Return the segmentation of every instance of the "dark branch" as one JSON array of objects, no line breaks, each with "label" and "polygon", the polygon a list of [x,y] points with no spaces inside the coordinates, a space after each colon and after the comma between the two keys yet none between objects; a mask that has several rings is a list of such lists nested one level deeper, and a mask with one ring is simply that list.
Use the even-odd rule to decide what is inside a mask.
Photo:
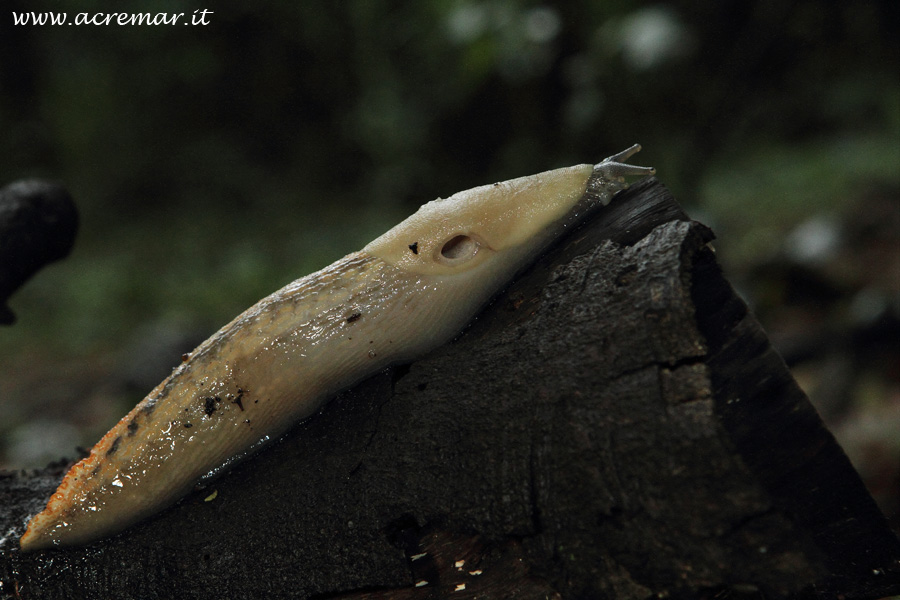
[{"label": "dark branch", "polygon": [[74,242],[78,224],[78,215],[74,204],[68,192],[58,184],[35,180],[22,180],[0,189],[0,325],[10,325],[16,318],[6,304],[7,300],[20,286],[45,265],[63,258],[68,255]]}]

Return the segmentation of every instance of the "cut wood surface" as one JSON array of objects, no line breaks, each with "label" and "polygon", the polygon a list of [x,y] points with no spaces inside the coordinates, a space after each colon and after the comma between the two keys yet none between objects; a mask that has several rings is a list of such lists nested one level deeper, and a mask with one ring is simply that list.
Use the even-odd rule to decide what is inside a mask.
[{"label": "cut wood surface", "polygon": [[0,475],[0,598],[567,598],[630,599],[661,598],[877,598],[900,591],[900,545],[849,462],[714,261],[711,230],[689,219],[659,182],[650,179],[622,194],[581,228],[572,231],[498,297],[455,341],[411,364],[381,372],[338,397],[280,441],[170,509],[116,537],[85,546],[23,555],[16,546],[28,515],[40,511],[65,469]]}]

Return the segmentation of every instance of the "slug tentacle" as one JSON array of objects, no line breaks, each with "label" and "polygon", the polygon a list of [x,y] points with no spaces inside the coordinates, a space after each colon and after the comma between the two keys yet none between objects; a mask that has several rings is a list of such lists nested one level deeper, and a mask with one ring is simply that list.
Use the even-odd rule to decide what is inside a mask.
[{"label": "slug tentacle", "polygon": [[637,145],[594,166],[583,164],[471,189],[423,205],[417,212],[358,251],[315,273],[303,277],[258,302],[210,337],[97,443],[88,456],[70,469],[42,512],[32,518],[19,544],[24,551],[87,542],[115,533],[177,501],[200,480],[215,475],[313,413],[337,393],[389,365],[409,361],[445,343],[458,333],[516,272],[524,268],[567,227],[586,215],[585,208],[607,201],[625,186],[625,176],[652,174],[653,170],[621,163],[640,149]]},{"label": "slug tentacle", "polygon": [[650,176],[655,174],[655,168],[631,165],[624,162],[641,150],[640,144],[636,144],[621,152],[607,158],[594,166],[591,179],[588,186],[588,191],[598,198],[602,205],[607,205],[615,193],[629,187],[624,177],[631,176]]}]

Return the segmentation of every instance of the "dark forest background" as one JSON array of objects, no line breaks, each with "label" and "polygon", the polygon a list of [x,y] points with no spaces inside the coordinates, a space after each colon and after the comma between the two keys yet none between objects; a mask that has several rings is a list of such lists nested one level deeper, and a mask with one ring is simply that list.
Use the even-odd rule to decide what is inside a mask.
[{"label": "dark forest background", "polygon": [[[214,6],[171,1],[11,0],[0,14],[0,186],[28,176],[61,181],[71,190],[81,213],[81,229],[72,256],[37,274],[9,303],[19,322],[0,329],[0,468],[35,468],[89,446],[177,364],[180,356],[256,300],[360,247],[429,200],[474,186],[577,163],[595,162],[638,141],[645,146],[635,162],[654,167],[691,214],[718,232],[716,247],[729,278],[747,299],[896,527],[900,521],[900,283],[900,4],[893,0],[648,2],[577,0],[561,3],[477,1],[216,2]],[[13,26],[12,12],[69,12],[186,12],[209,9],[208,26]]]}]

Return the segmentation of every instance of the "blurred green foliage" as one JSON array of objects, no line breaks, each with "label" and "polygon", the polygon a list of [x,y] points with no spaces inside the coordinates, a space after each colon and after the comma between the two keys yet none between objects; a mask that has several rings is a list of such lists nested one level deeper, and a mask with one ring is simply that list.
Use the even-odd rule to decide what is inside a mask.
[{"label": "blurred green foliage", "polygon": [[[0,183],[36,175],[62,181],[70,188],[82,213],[82,229],[72,257],[38,274],[10,303],[20,323],[0,331],[0,367],[5,375],[21,367],[63,364],[73,356],[111,356],[142,324],[173,320],[210,332],[274,289],[358,248],[428,200],[476,185],[575,163],[595,162],[638,141],[645,147],[637,162],[652,165],[678,198],[714,224],[736,264],[766,247],[788,228],[821,209],[839,213],[848,194],[872,182],[900,186],[900,49],[897,44],[900,9],[896,0],[645,2],[578,0],[550,5],[532,1],[469,0],[294,2],[220,0],[212,6],[171,1],[102,3],[94,0],[10,0],[0,15]],[[181,12],[212,9],[208,26],[12,26],[10,12],[66,11]],[[0,411],[22,390],[9,379],[0,388]],[[754,223],[768,232],[754,237]]]}]

